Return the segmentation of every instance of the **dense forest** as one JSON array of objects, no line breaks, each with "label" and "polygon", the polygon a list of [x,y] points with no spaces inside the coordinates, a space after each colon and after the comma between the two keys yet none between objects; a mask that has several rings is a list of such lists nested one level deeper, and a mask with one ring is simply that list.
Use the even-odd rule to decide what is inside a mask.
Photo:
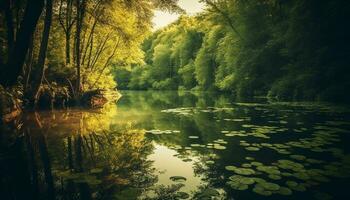
[{"label": "dense forest", "polygon": [[155,9],[165,10],[171,12],[184,12],[177,4],[177,0],[139,0],[135,1],[125,0],[40,0],[33,2],[25,0],[3,0],[0,4],[0,105],[2,114],[7,114],[14,107],[21,107],[23,102],[25,106],[34,107],[38,105],[48,106],[54,104],[61,106],[69,102],[80,105],[85,92],[100,89],[114,89],[116,85],[111,70],[113,65],[121,66],[141,63],[143,58],[142,50],[138,47],[151,30],[153,13]]},{"label": "dense forest", "polygon": [[[0,5],[0,105],[2,115],[6,115],[16,108],[41,106],[46,107],[86,104],[97,105],[105,103],[105,98],[92,99],[102,91],[120,89],[143,90],[188,90],[224,92],[239,98],[262,96],[283,100],[349,101],[347,89],[350,85],[348,64],[349,56],[349,28],[346,24],[349,18],[349,2],[344,0],[329,1],[275,0],[246,1],[240,0],[202,0],[205,6],[204,10],[195,16],[186,14],[176,0],[42,0],[32,3],[26,0],[3,0]],[[178,20],[164,28],[152,32],[152,20],[155,9],[181,14]]]},{"label": "dense forest", "polygon": [[301,200],[339,200],[350,199],[350,144],[350,76],[350,0],[0,0],[0,200],[178,200],[182,199],[201,200]]},{"label": "dense forest", "polygon": [[350,86],[349,72],[349,44],[350,28],[346,24],[350,18],[349,1],[343,0],[328,1],[324,0],[263,0],[259,1],[227,0],[204,0],[207,6],[206,10],[196,16],[188,16],[184,15],[176,22],[163,29],[156,31],[143,42],[143,50],[145,54],[144,65],[133,65],[127,68],[117,68],[115,73],[119,88],[124,89],[142,90],[146,89],[163,90],[185,90],[218,91],[230,93],[237,97],[267,96],[279,100],[309,100],[332,101],[350,101],[347,90]]}]

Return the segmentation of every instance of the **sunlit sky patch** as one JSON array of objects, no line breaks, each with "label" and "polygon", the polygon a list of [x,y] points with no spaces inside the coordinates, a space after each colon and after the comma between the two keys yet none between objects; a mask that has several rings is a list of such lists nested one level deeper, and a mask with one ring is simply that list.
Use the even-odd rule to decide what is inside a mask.
[{"label": "sunlit sky patch", "polygon": [[[156,11],[153,20],[154,26],[154,30],[156,30],[165,26],[177,20],[180,15],[179,14],[163,12],[164,11]],[[179,0],[179,6],[186,10],[187,14],[189,15],[193,15],[200,12],[204,9],[204,4],[199,2],[198,0]]]}]

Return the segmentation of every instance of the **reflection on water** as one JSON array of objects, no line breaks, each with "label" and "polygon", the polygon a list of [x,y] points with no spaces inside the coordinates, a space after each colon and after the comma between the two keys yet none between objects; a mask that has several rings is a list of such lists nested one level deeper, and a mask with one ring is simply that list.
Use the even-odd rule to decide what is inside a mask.
[{"label": "reflection on water", "polygon": [[350,130],[350,113],[347,108],[325,105],[319,105],[304,103],[270,103],[260,100],[253,103],[238,103],[223,95],[168,92],[124,92],[119,102],[107,106],[101,110],[84,110],[80,109],[27,113],[13,123],[0,126],[0,199],[268,199],[346,199],[350,196],[346,192],[350,174],[350,158],[348,144]]}]

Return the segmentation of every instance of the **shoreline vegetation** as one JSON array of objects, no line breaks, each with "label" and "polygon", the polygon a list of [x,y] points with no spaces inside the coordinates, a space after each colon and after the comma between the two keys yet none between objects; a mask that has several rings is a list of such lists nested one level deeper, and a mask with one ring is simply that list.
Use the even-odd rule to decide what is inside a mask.
[{"label": "shoreline vegetation", "polygon": [[138,1],[96,0],[39,0],[34,3],[27,0],[21,1],[9,0],[0,2],[0,117],[11,118],[19,114],[22,108],[29,109],[86,105],[99,106],[107,102],[107,98],[103,96],[104,91],[114,91],[117,85],[112,72],[114,67],[141,63],[143,57],[139,45],[151,31],[153,13],[155,9],[172,12],[184,13],[175,0],[144,0]]},{"label": "shoreline vegetation", "polygon": [[[153,90],[208,91],[231,94],[233,99],[243,99],[261,96],[281,101],[317,101],[350,103],[350,96],[347,91],[350,86],[349,71],[350,26],[345,26],[350,18],[349,14],[350,3],[344,0],[328,1],[311,0],[306,2],[302,0],[290,1],[265,0],[257,2],[218,0],[202,0],[206,9],[194,16],[186,15],[183,9],[179,7],[176,0],[144,0],[138,1],[94,0],[39,0],[34,4],[27,1],[8,0],[0,2],[0,118],[12,118],[20,113],[22,108],[31,109],[87,105],[94,107],[101,106],[108,101],[104,96],[105,91],[128,90]],[[152,33],[152,19],[155,10],[159,10],[181,14],[177,21]]]}]

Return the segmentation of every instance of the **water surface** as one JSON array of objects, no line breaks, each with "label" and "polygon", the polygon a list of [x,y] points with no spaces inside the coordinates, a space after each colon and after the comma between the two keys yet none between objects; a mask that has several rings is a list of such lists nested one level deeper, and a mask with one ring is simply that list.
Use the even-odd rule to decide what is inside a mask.
[{"label": "water surface", "polygon": [[348,199],[350,196],[346,190],[349,184],[350,166],[350,158],[348,145],[350,129],[350,117],[348,108],[334,105],[303,103],[273,103],[262,99],[251,102],[242,102],[234,101],[228,96],[205,93],[151,92],[128,92],[122,92],[122,98],[100,110],[73,109],[27,113],[13,123],[1,126],[0,143],[1,199],[239,199]]}]

